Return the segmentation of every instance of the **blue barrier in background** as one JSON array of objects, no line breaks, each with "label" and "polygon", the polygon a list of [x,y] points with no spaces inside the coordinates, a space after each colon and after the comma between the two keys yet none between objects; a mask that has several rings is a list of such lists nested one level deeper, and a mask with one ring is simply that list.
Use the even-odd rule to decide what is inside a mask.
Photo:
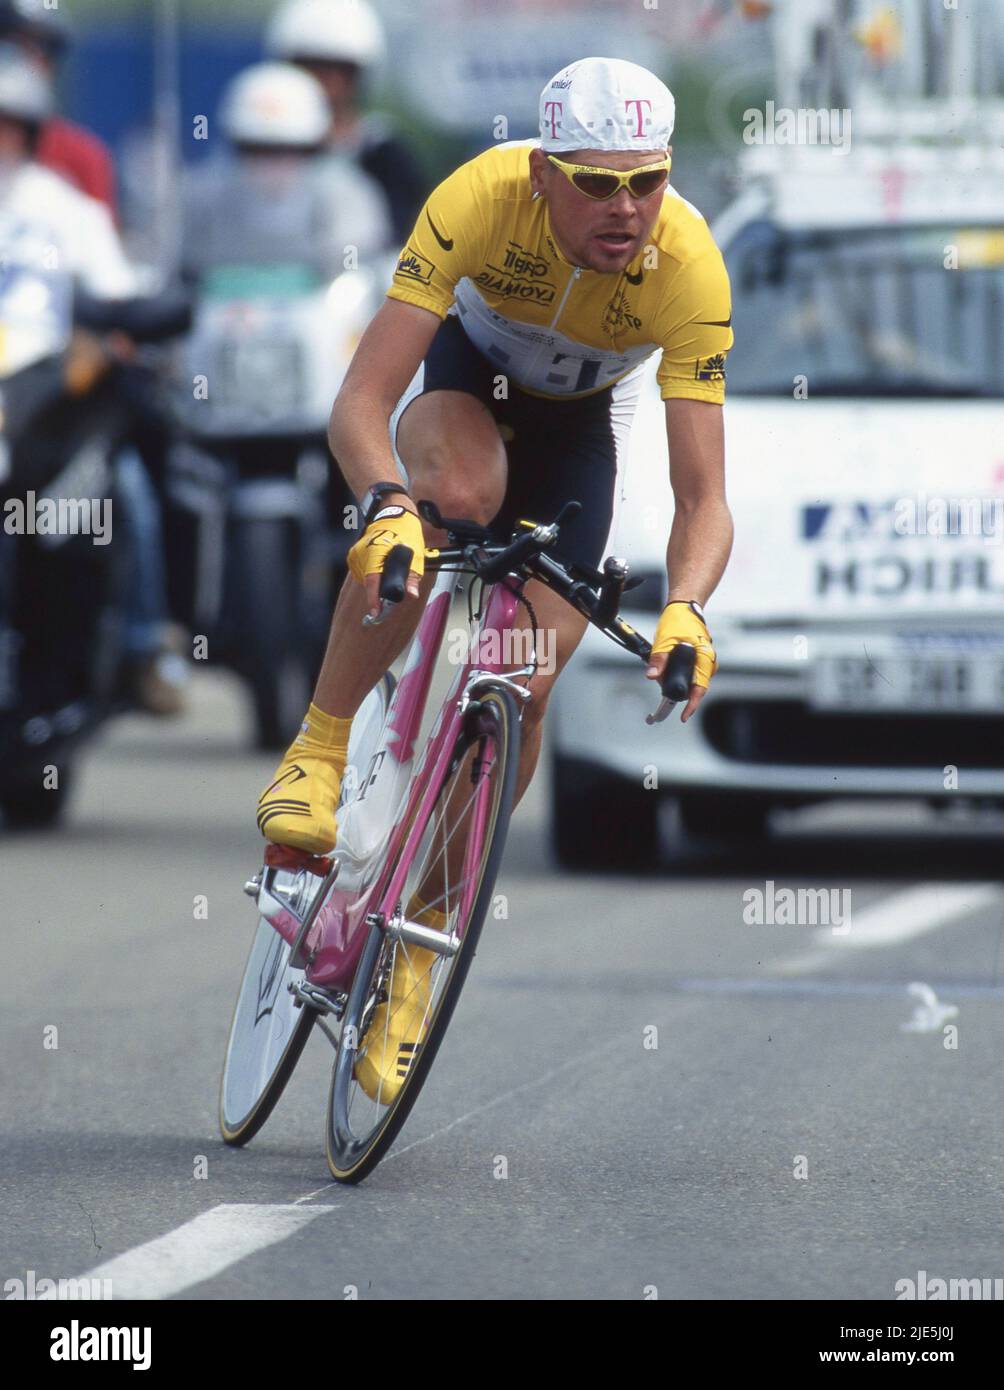
[{"label": "blue barrier in background", "polygon": [[[152,26],[119,24],[115,26],[96,26],[80,31],[60,86],[63,114],[97,132],[118,153],[129,130],[149,125],[152,116],[154,65]],[[182,120],[182,149],[185,160],[202,158],[212,146],[212,141],[193,141],[190,137],[195,115],[215,116],[223,88],[233,75],[262,56],[259,31],[185,28],[179,52]]]}]

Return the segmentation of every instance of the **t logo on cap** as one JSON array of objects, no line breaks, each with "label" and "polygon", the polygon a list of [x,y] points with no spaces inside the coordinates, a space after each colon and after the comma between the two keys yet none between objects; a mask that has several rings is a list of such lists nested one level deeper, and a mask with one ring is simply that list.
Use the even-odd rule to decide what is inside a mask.
[{"label": "t logo on cap", "polygon": [[625,100],[625,110],[633,106],[637,108],[637,128],[635,132],[635,136],[640,137],[644,134],[641,107],[646,105],[650,114],[652,110],[652,101],[648,99],[633,99],[629,100]]},{"label": "t logo on cap", "polygon": [[545,121],[550,121],[551,125],[551,138],[556,140],[557,136],[555,121],[556,117],[555,112],[559,116],[563,109],[563,103],[558,101],[550,100],[545,103]]}]

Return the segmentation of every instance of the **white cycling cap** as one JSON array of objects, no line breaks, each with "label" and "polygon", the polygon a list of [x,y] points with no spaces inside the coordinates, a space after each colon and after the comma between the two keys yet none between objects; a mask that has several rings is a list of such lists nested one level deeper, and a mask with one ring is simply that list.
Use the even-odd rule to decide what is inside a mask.
[{"label": "white cycling cap", "polygon": [[265,45],[268,55],[288,61],[309,60],[352,63],[362,68],[370,68],[383,58],[385,48],[382,24],[377,14],[365,0],[287,0],[273,16],[266,31]]},{"label": "white cycling cap", "polygon": [[311,149],[323,144],[330,130],[331,114],[323,89],[315,79],[292,64],[264,62],[254,65],[240,73],[227,87],[221,102],[220,119],[226,137],[234,144],[288,147]]},{"label": "white cycling cap", "polygon": [[675,120],[675,99],[663,82],[647,69],[624,60],[590,56],[566,66],[550,80],[540,95],[540,147],[547,152],[582,150],[618,151],[653,151],[667,148]]}]

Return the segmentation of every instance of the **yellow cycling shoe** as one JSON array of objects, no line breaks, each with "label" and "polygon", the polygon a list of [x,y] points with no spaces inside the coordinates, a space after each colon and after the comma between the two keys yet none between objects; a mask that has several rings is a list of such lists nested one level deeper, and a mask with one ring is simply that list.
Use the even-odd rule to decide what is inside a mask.
[{"label": "yellow cycling shoe", "polygon": [[348,738],[352,720],[328,715],[311,704],[300,731],[283,758],[273,780],[262,794],[258,802],[257,823],[262,835],[273,843],[292,847],[317,855],[328,853],[336,843],[335,809],[339,799],[341,780],[348,757]]},{"label": "yellow cycling shoe", "polygon": [[[365,1036],[365,1053],[356,1061],[355,1076],[367,1096],[381,1104],[388,1105],[395,1100],[417,1055],[426,1030],[426,1014],[431,996],[431,969],[437,958],[437,952],[402,942],[398,946],[393,967],[389,1001],[377,1005]],[[415,895],[406,910],[407,918],[441,931],[447,927],[447,917],[443,912],[427,907]]]}]

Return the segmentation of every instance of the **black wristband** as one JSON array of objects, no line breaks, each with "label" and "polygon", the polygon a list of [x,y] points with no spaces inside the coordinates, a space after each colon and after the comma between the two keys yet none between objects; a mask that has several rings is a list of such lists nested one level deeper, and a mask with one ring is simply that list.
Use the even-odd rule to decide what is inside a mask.
[{"label": "black wristband", "polygon": [[361,505],[364,510],[363,521],[364,527],[368,526],[373,515],[380,505],[384,497],[391,494],[399,494],[410,497],[407,487],[401,482],[388,482],[375,483],[367,491],[362,500]]},{"label": "black wristband", "polygon": [[706,620],[702,605],[695,600],[668,600],[665,606],[667,607],[673,604],[686,604],[706,625]]}]

